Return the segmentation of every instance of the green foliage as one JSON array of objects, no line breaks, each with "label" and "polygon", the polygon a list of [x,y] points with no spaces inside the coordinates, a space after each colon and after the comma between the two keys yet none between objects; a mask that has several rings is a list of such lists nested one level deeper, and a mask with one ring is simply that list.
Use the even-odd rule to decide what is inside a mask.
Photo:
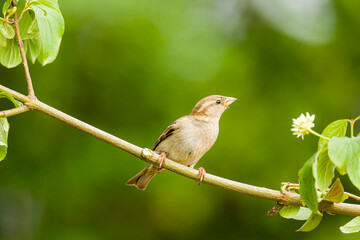
[{"label": "green foliage", "polygon": [[319,150],[317,155],[313,166],[314,174],[316,180],[316,184],[322,193],[325,193],[327,189],[331,184],[334,177],[334,173],[335,167],[333,163],[331,161],[328,155],[328,150],[327,145]]},{"label": "green foliage", "polygon": [[7,40],[1,33],[0,36],[0,49],[3,48],[5,48],[7,45]]},{"label": "green foliage", "polygon": [[21,105],[21,103],[20,103],[14,99],[14,97],[10,94],[6,92],[0,92],[0,98],[6,98],[11,101],[14,105],[16,107],[22,106]]},{"label": "green foliage", "polygon": [[[332,182],[335,175],[335,167],[341,175],[348,173],[350,179],[355,186],[360,190],[360,137],[346,137],[347,127],[349,121],[352,125],[351,132],[351,136],[353,136],[353,125],[355,121],[351,121],[343,119],[332,122],[323,130],[322,135],[315,133],[314,134],[320,137],[318,144],[318,151],[307,161],[299,172],[299,182],[300,184],[299,191],[304,203],[312,212],[307,221],[298,231],[311,231],[319,224],[322,218],[322,213],[318,212],[318,202],[324,200],[336,203],[344,202],[348,197],[345,193],[339,178],[338,177],[329,190],[328,188]],[[289,217],[295,214],[295,209],[287,209],[284,213],[284,217]]]},{"label": "green foliage", "polygon": [[36,24],[34,14],[32,11],[26,11],[23,16],[19,24],[20,33],[22,40],[33,39],[35,38],[36,34],[34,35],[32,32],[33,29]]},{"label": "green foliage", "polygon": [[[9,124],[7,120],[7,118],[0,118],[0,161],[4,159],[6,157],[8,145],[8,140]],[[4,92],[1,92],[0,94],[0,98],[6,98],[10,100],[13,103],[16,108],[17,106],[18,108],[19,104],[13,97],[13,96],[8,93]]]},{"label": "green foliage", "polygon": [[298,213],[300,209],[300,206],[287,205],[289,206],[284,206],[280,211],[279,213],[282,217],[290,219],[294,218]]},{"label": "green foliage", "polygon": [[[328,145],[327,147],[328,141],[324,138],[320,138],[318,144],[318,150],[316,158],[313,165],[314,171],[314,176],[316,180],[316,185],[320,190],[324,194],[329,186],[330,186],[334,177],[334,172],[335,168],[334,163],[330,160],[328,152]],[[328,138],[345,136],[347,130],[348,120],[342,119],[343,120],[338,120],[331,123],[323,130],[322,135],[323,136]]]},{"label": "green foliage", "polygon": [[339,173],[343,175],[347,173],[347,169],[348,165],[349,164],[354,161],[359,157],[360,149],[360,137],[351,138],[347,137],[335,137],[330,140],[328,144],[329,146],[329,156],[331,160],[336,166],[336,167],[339,172]]},{"label": "green foliage", "polygon": [[344,193],[344,189],[341,183],[339,178],[338,177],[332,186],[324,197],[323,200],[332,201],[330,202],[339,203],[343,202],[349,197],[345,194]]},{"label": "green foliage", "polygon": [[[340,137],[345,136],[347,129],[347,127],[349,120],[345,119],[340,119],[342,120],[338,120],[331,123],[326,127],[325,128],[322,133],[322,136],[330,138],[333,137]],[[327,143],[329,141],[323,138],[320,138],[318,144],[318,150],[322,149]]]},{"label": "green foliage", "polygon": [[29,58],[32,63],[36,63],[35,62],[40,53],[41,49],[41,43],[39,39],[28,39],[30,40],[26,41],[25,45],[27,49],[27,53]]},{"label": "green foliage", "polygon": [[[304,201],[307,205],[310,204],[314,213],[314,209],[313,205],[317,204],[317,194],[316,188],[319,188],[322,194],[325,194],[334,177],[335,165],[342,174],[347,173],[342,170],[346,169],[346,158],[353,158],[352,154],[356,154],[357,152],[352,143],[358,140],[355,138],[351,138],[343,137],[346,133],[348,120],[338,120],[329,124],[324,130],[318,144],[318,150],[309,161],[306,162],[302,170],[299,172],[300,189],[300,193],[305,200]],[[316,184],[314,185],[310,184],[309,180],[304,182],[303,178],[305,173],[308,180],[314,177]],[[336,182],[333,186],[337,187],[340,182]],[[355,152],[350,154],[350,150]],[[300,175],[301,171],[303,175]],[[331,140],[324,139],[326,138]]]},{"label": "green foliage", "polygon": [[300,229],[296,230],[298,231],[303,232],[308,232],[314,230],[320,223],[322,219],[322,214],[312,213],[311,215],[303,225]]},{"label": "green foliage", "polygon": [[[16,66],[21,63],[21,58],[15,41],[10,42],[3,39],[5,38],[12,39],[15,37],[15,30],[13,25],[6,20],[12,16],[13,12],[17,11],[19,16],[22,16],[19,25],[20,33],[27,56],[33,64],[37,60],[43,66],[52,62],[56,59],[60,46],[65,27],[65,23],[58,5],[58,2],[54,0],[20,0],[18,3],[17,8],[11,8],[8,10],[11,1],[7,1],[3,6],[3,12],[4,18],[0,18],[0,55],[0,63],[6,67],[11,68]],[[14,18],[9,19],[13,22]]]},{"label": "green foliage", "polygon": [[340,230],[344,233],[352,233],[359,232],[360,230],[360,217],[358,217],[360,216],[356,217],[346,224],[344,226],[340,227]]},{"label": "green foliage", "polygon": [[0,161],[4,159],[6,157],[8,145],[8,138],[9,124],[7,120],[7,118],[0,118]]},{"label": "green foliage", "polygon": [[309,208],[302,207],[290,205],[289,205],[282,208],[279,213],[282,217],[290,219],[301,220],[306,220],[311,216],[312,212]]},{"label": "green foliage", "polygon": [[312,212],[309,208],[301,207],[300,207],[299,211],[296,216],[293,217],[293,219],[302,221],[305,220],[306,220],[311,216]]},{"label": "green foliage", "polygon": [[23,10],[24,10],[27,3],[31,1],[34,1],[32,0],[17,0],[17,10],[18,14],[21,14]]},{"label": "green foliage", "polygon": [[[285,218],[299,220],[306,220],[306,221],[301,228],[296,231],[307,232],[314,230],[318,226],[322,219],[322,213],[317,211],[317,195],[318,193],[314,187],[312,187],[314,182],[311,177],[311,166],[314,156],[307,161],[302,169],[301,169],[299,174],[300,178],[300,187],[299,191],[301,195],[303,200],[306,204],[308,208],[301,207],[295,206],[286,206],[281,209],[280,215]],[[325,195],[322,200],[338,203],[345,201],[349,197],[344,193],[344,189],[338,177],[332,186]],[[307,177],[311,180],[306,181]]]},{"label": "green foliage", "polygon": [[38,60],[43,66],[54,61],[58,53],[62,37],[65,27],[64,20],[59,9],[57,8],[57,4],[53,3],[49,1],[41,1],[37,1],[44,4],[35,4],[31,5],[31,9],[35,12],[35,16],[39,30],[39,37],[41,40],[41,44],[42,46]]},{"label": "green foliage", "polygon": [[13,26],[6,22],[5,21],[5,20],[0,18],[0,32],[5,38],[9,39],[13,39],[15,36],[15,30]]},{"label": "green foliage", "polygon": [[301,220],[306,220],[306,221],[302,226],[301,228],[296,231],[307,232],[311,231],[314,229],[318,226],[322,219],[322,214],[318,213],[314,213],[308,208],[301,207],[297,206],[284,206],[279,213],[282,217],[290,219]]},{"label": "green foliage", "polygon": [[348,167],[347,168],[349,177],[354,186],[356,186],[360,191],[360,150],[357,154],[356,158],[352,161],[348,163]]},{"label": "green foliage", "polygon": [[2,12],[5,17],[6,12],[10,5],[12,0],[6,0],[6,1],[3,6],[2,11]]},{"label": "green foliage", "polygon": [[316,159],[317,154],[314,154],[304,165],[302,169],[300,169],[299,173],[299,177],[300,187],[299,191],[305,205],[314,213],[318,213],[318,208],[317,193],[315,183],[315,178],[313,172],[313,165]]},{"label": "green foliage", "polygon": [[6,42],[6,48],[0,47],[0,63],[6,67],[8,68],[12,68],[15,67],[21,63],[21,57],[19,47],[18,47],[16,39],[7,39]]}]

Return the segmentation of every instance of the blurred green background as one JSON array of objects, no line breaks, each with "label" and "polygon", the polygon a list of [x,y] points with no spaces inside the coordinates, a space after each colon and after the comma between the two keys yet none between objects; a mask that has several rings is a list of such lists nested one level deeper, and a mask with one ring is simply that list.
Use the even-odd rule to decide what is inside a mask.
[{"label": "blurred green background", "polygon": [[[100,1],[78,0],[59,2],[66,24],[66,29],[59,55],[55,62],[45,67],[36,64],[30,66],[35,90],[39,99],[52,106],[141,147],[151,147],[163,130],[178,117],[188,114],[199,99],[212,94],[219,94],[239,98],[220,120],[220,133],[216,143],[197,165],[205,168],[210,173],[249,184],[277,189],[283,181],[297,182],[297,171],[316,149],[317,137],[307,135],[304,140],[298,139],[290,132],[291,120],[306,112],[316,115],[315,130],[319,132],[331,121],[342,118],[354,118],[360,114],[359,90],[360,86],[360,1],[297,0],[175,0],[171,1],[149,0],[116,0]],[[124,183],[147,164],[134,157],[36,111],[9,118],[11,125],[7,158],[0,163],[0,240],[47,239],[55,240],[170,239],[340,239],[357,239],[359,234],[345,235],[337,228],[349,221],[351,217],[326,215],[318,228],[312,233],[296,233],[302,222],[275,217],[268,218],[266,213],[275,203],[204,185],[198,186],[194,181],[169,172],[159,174],[144,193]],[[0,66],[0,84],[27,93],[23,70],[20,66],[10,70]],[[360,193],[350,185],[347,177],[342,177],[347,192]],[[2,109],[11,106],[4,99]]]}]

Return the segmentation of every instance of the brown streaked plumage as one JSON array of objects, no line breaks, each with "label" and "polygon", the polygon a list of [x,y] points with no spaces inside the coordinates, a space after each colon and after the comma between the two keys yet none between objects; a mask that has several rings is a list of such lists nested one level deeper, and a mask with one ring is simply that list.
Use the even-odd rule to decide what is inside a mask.
[{"label": "brown streaked plumage", "polygon": [[[192,168],[199,160],[213,145],[217,139],[219,128],[219,119],[228,106],[236,100],[235,98],[217,95],[213,95],[201,99],[195,106],[189,115],[179,118],[164,131],[155,143],[152,149],[153,150],[158,153],[165,153],[168,158]],[[145,190],[150,180],[158,173],[166,169],[164,169],[152,164],[150,165],[137,174],[127,182],[127,185],[133,185],[141,190]],[[206,172],[201,168],[199,171],[201,177],[200,180],[201,181]]]}]

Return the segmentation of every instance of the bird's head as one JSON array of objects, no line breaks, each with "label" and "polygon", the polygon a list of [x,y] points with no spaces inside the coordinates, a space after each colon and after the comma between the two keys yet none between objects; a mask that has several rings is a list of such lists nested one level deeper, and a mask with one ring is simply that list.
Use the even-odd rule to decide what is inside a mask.
[{"label": "bird's head", "polygon": [[228,107],[232,103],[237,100],[236,98],[217,95],[212,95],[202,99],[196,104],[191,113],[191,115],[203,116],[207,116],[216,118],[220,118],[222,114]]}]

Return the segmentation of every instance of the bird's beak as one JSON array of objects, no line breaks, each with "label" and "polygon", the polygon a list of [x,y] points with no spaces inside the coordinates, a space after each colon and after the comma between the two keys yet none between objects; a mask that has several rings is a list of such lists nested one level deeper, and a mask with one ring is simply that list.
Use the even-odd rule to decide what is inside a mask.
[{"label": "bird's beak", "polygon": [[226,97],[226,99],[224,103],[222,104],[226,107],[227,107],[235,101],[238,99],[231,97]]}]

